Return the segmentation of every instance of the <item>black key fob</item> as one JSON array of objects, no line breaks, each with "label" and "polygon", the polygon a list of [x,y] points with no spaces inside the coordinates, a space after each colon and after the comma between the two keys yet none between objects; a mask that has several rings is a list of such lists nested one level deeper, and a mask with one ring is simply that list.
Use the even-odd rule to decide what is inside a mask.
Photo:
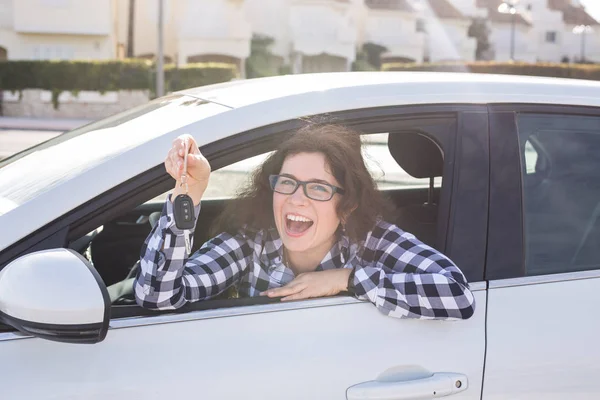
[{"label": "black key fob", "polygon": [[176,197],[173,204],[175,223],[178,229],[183,230],[189,230],[193,228],[195,223],[194,206],[193,201],[189,195],[185,194],[181,194]]}]

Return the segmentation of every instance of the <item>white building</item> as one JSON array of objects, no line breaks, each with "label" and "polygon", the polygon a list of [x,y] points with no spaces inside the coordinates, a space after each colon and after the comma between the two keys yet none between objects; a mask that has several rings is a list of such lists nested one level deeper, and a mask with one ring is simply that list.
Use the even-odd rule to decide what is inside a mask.
[{"label": "white building", "polygon": [[357,29],[352,19],[352,8],[354,4],[351,0],[245,0],[246,11],[254,33],[273,38],[275,42],[272,48],[273,53],[281,59],[282,63],[289,65],[294,73],[311,72],[346,71],[350,69],[351,63],[355,60],[357,41]]},{"label": "white building", "polygon": [[29,60],[50,59],[110,59],[116,57],[116,33],[113,25],[115,8],[111,6],[114,0],[79,1],[57,0],[0,0],[0,58]]},{"label": "white building", "polygon": [[[562,12],[562,32],[557,32],[557,40],[561,48],[561,58],[565,57],[571,61],[581,61],[582,57],[588,61],[600,62],[600,24],[586,12],[582,6],[570,0],[548,0],[548,7],[555,12]],[[573,33],[574,28],[581,25],[588,26],[592,32],[584,33],[585,37],[580,34]]]},{"label": "white building", "polygon": [[364,33],[361,44],[366,43],[374,43],[386,47],[388,51],[382,55],[382,62],[405,61],[422,62],[425,54],[425,33],[418,25],[419,16],[414,7],[407,0],[365,0],[365,5],[363,9]]},{"label": "white building", "polygon": [[548,0],[527,0],[524,4],[520,5],[520,12],[525,13],[532,24],[532,37],[537,46],[535,55],[538,61],[551,62],[559,62],[563,59],[562,43],[565,37],[566,26],[563,20],[563,12],[549,7]]},{"label": "white building", "polygon": [[252,35],[252,28],[247,19],[243,6],[244,0],[222,0],[218,1],[212,0],[180,0],[177,36],[177,58],[180,64],[192,62],[208,62],[212,61],[232,63],[236,65],[243,76],[245,59],[250,55],[250,42]]},{"label": "white building", "polygon": [[532,29],[533,25],[527,14],[522,12],[520,7],[518,13],[514,14],[507,14],[499,12],[498,9],[503,0],[470,0],[470,5],[466,6],[467,0],[450,0],[457,8],[464,7],[465,12],[469,12],[469,17],[482,17],[486,18],[490,32],[489,39],[494,60],[499,61],[509,61],[513,59],[517,61],[530,62],[535,62],[537,57],[537,43],[535,40],[535,35]]},{"label": "white building", "polygon": [[477,42],[476,44],[476,39],[468,36],[469,27],[471,24],[471,19],[462,13],[447,0],[423,0],[419,5],[418,10],[426,32],[426,49],[427,59],[432,62],[445,61],[474,61]]},{"label": "white building", "polygon": [[[585,10],[576,0],[523,0],[517,1],[517,15],[499,13],[498,7],[504,0],[449,0],[457,8],[470,17],[483,17],[487,19],[490,30],[490,40],[495,61],[507,61],[511,59],[511,45],[513,28],[512,21],[514,17],[514,42],[514,59],[518,61],[534,62],[541,61],[549,62],[574,61],[580,61],[582,52],[582,41],[585,40],[585,59],[591,61],[600,61],[600,25]],[[587,33],[584,38],[580,35],[573,33],[573,28],[579,25],[590,25],[594,32]]]},{"label": "white building", "polygon": [[[476,39],[467,36],[472,17],[485,17],[488,21],[493,58],[499,61],[511,60],[512,35],[514,31],[514,59],[520,61],[580,61],[583,53],[586,60],[600,62],[600,25],[574,0],[520,0],[516,16],[497,12],[502,0],[164,0],[164,52],[166,61],[182,64],[193,62],[225,62],[237,66],[240,76],[244,76],[245,61],[250,55],[253,34],[273,38],[272,61],[277,67],[286,66],[294,73],[349,70],[358,52],[366,42],[386,47],[382,62],[411,61],[415,62],[457,60],[472,61],[475,55]],[[154,59],[157,47],[158,0],[61,0],[0,0],[0,59],[25,59],[105,60],[124,57],[129,51],[136,57]],[[588,25],[596,30],[584,35],[575,35],[572,29],[579,25]]]}]

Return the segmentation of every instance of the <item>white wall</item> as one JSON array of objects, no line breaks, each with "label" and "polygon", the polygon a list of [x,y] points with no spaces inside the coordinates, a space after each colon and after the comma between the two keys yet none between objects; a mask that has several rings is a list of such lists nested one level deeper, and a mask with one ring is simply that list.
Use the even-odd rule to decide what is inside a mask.
[{"label": "white wall", "polygon": [[259,34],[268,36],[276,40],[271,49],[274,54],[279,56],[288,61],[291,49],[290,9],[289,0],[245,0],[245,11],[253,32]]},{"label": "white wall", "polygon": [[54,118],[69,118],[94,120],[104,118],[146,103],[150,100],[150,94],[148,90],[129,90],[103,93],[88,91],[81,91],[76,97],[69,92],[62,92],[59,97],[59,106],[55,109],[52,100],[52,95],[50,91],[35,89],[25,89],[21,94],[4,91],[3,110],[3,115],[17,117]]},{"label": "white wall", "polygon": [[88,60],[97,59],[101,60],[115,58],[115,53],[113,27],[112,0],[80,0],[76,2],[69,0],[0,0],[0,45],[8,50],[8,60],[27,60],[46,59],[69,60],[79,59]]},{"label": "white wall", "polygon": [[[156,28],[158,24],[158,0],[139,0],[135,2],[134,39],[134,56],[156,54],[158,45],[158,37]],[[165,55],[175,59],[177,51],[177,39],[176,35],[178,28],[178,14],[181,3],[179,0],[163,0],[164,45],[163,50]],[[126,46],[128,41],[129,1],[115,0],[115,21],[117,32],[117,42]]]},{"label": "white wall", "polygon": [[[581,58],[581,47],[582,39],[581,35],[574,34],[572,31],[575,25],[566,24],[565,26],[564,39],[562,43],[562,53],[570,58],[570,62],[579,61]],[[585,57],[587,61],[591,61],[600,62],[600,27],[595,27],[594,32],[586,34],[585,41]]]},{"label": "white wall", "polygon": [[[13,12],[14,14],[13,5],[13,0],[0,0],[0,29],[13,29]],[[1,42],[1,35],[0,40]]]},{"label": "white wall", "polygon": [[185,7],[182,7],[179,20],[178,41],[178,51],[180,63],[184,64],[188,56],[198,54],[219,54],[234,57],[242,60],[250,55],[250,40],[253,33],[241,1],[221,0],[184,0]]},{"label": "white wall", "polygon": [[[531,29],[527,26],[515,24],[515,46],[514,57],[516,61],[531,62],[535,62],[537,57],[536,48],[537,43]],[[510,61],[511,35],[511,23],[499,23],[495,22],[491,24],[490,41],[493,43],[495,52],[495,61]]]},{"label": "white wall", "polygon": [[8,58],[11,60],[106,60],[114,58],[115,54],[115,50],[111,37],[93,36],[61,35],[44,35],[14,34],[14,33],[9,36],[11,42],[8,47]]},{"label": "white wall", "polygon": [[487,16],[487,9],[477,8],[476,5],[476,0],[448,0],[453,6],[459,10],[465,15],[469,17],[483,17]]},{"label": "white wall", "polygon": [[55,34],[100,35],[109,35],[112,30],[111,0],[76,0],[18,0],[13,3],[14,11],[14,29],[20,33]]},{"label": "white wall", "polygon": [[374,10],[370,9],[366,18],[365,37],[365,42],[373,42],[385,46],[389,51],[386,55],[392,57],[405,57],[413,59],[417,62],[422,62],[424,54],[425,41],[425,37],[423,33],[416,32],[416,25],[417,15],[414,13],[410,13],[385,10]]},{"label": "white wall", "polygon": [[431,18],[426,21],[427,27],[427,37],[430,61],[434,62],[438,61],[455,60],[472,61],[475,59],[476,39],[468,37],[468,28],[470,24],[470,20],[434,19]]},{"label": "white wall", "polygon": [[[563,21],[563,17],[562,12],[549,9],[547,6],[547,0],[527,0],[524,4],[532,6],[531,11],[521,10],[527,18],[531,19],[532,25],[531,32],[535,45],[534,50],[536,54],[536,59],[540,61],[551,62],[560,62],[563,56],[562,47],[562,42],[564,38],[565,25]],[[556,43],[551,43],[546,41],[546,32],[554,31],[557,34]]]},{"label": "white wall", "polygon": [[350,7],[346,4],[332,4],[325,2],[317,2],[293,0],[290,9],[290,24],[292,36],[292,51],[311,56],[326,54],[341,57],[347,60],[349,66],[356,56],[357,34],[356,27],[351,24],[350,15]]}]

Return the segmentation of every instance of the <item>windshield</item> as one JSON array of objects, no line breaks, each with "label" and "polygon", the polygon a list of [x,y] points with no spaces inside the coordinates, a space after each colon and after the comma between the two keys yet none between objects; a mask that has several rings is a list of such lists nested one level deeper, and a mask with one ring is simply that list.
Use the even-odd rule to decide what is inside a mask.
[{"label": "windshield", "polygon": [[152,101],[146,104],[108,118],[65,133],[15,155],[0,162],[0,215],[37,196],[64,181],[69,180],[87,170],[136,146],[154,138],[222,111],[223,107],[192,97],[176,94]]}]

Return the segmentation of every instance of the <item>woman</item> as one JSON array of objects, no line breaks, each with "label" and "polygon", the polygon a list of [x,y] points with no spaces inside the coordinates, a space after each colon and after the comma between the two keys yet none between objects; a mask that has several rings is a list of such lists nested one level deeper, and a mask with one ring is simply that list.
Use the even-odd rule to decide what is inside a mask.
[{"label": "woman", "polygon": [[182,193],[181,180],[184,152],[189,151],[187,172],[188,192],[194,203],[196,217],[200,211],[200,203],[212,170],[191,136],[181,136],[174,141],[165,161],[166,170],[177,182],[173,194],[167,199],[160,219],[146,240],[141,253],[141,267],[134,286],[138,305],[155,309],[174,309],[190,302],[214,297],[235,285],[242,296],[270,296],[285,301],[335,295],[346,290],[359,299],[371,301],[383,314],[398,317],[453,319],[467,319],[474,313],[474,299],[463,274],[447,257],[416,239],[413,235],[382,219],[385,203],[364,163],[359,135],[336,124],[304,127],[279,147],[255,173],[249,187],[223,214],[217,235],[188,258],[185,249],[185,235],[174,223],[172,200]]}]

